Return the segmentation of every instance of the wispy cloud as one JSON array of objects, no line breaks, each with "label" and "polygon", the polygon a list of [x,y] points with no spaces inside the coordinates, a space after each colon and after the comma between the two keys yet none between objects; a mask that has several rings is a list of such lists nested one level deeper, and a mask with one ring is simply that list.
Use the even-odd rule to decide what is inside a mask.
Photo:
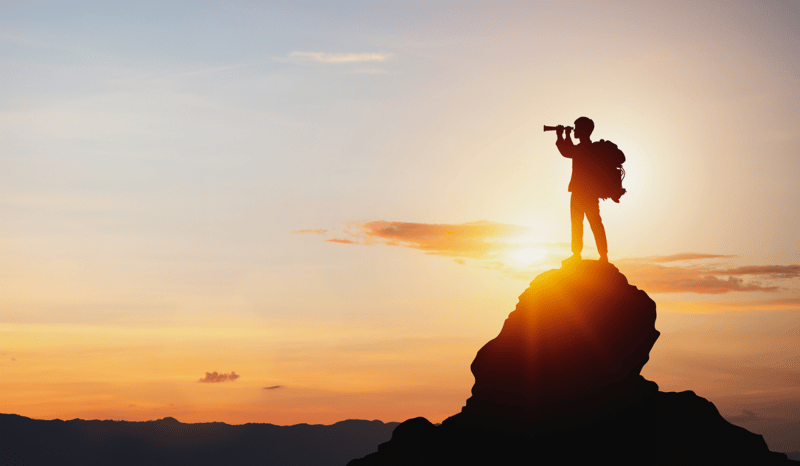
[{"label": "wispy cloud", "polygon": [[198,382],[203,383],[219,383],[224,382],[233,381],[241,377],[233,371],[229,374],[223,373],[221,374],[215,371],[216,372],[206,372],[206,376],[198,380]]},{"label": "wispy cloud", "polygon": [[509,249],[512,240],[530,233],[530,228],[522,226],[485,221],[472,222],[461,224],[434,224],[377,221],[362,224],[361,236],[368,242],[377,241],[387,245],[408,247],[422,250],[430,254],[469,258],[485,258],[494,253]]},{"label": "wispy cloud", "polygon": [[496,259],[497,253],[524,246],[529,248],[530,244],[524,242],[524,237],[531,234],[531,229],[523,226],[485,221],[479,221],[460,224],[434,224],[403,222],[374,221],[363,223],[352,223],[341,233],[322,229],[292,231],[296,234],[305,233],[332,234],[336,236],[325,241],[348,244],[379,244],[412,248],[424,251],[429,254],[463,258],[483,259],[490,258]]},{"label": "wispy cloud", "polygon": [[341,53],[335,54],[319,52],[309,52],[293,51],[285,57],[275,57],[279,61],[304,62],[314,62],[328,64],[341,64],[354,63],[377,62],[384,62],[391,58],[393,55],[389,53],[376,52],[356,53]]},{"label": "wispy cloud", "polygon": [[763,418],[757,416],[754,412],[747,410],[742,409],[742,416],[735,416],[726,418],[731,422],[746,421],[758,420],[763,419]]},{"label": "wispy cloud", "polygon": [[323,229],[307,229],[305,230],[297,230],[290,232],[293,234],[318,234],[323,235],[327,233],[327,230]]},{"label": "wispy cloud", "polygon": [[800,299],[789,299],[762,300],[744,301],[701,301],[697,302],[683,301],[659,300],[658,303],[659,308],[671,312],[698,314],[718,314],[736,312],[791,312],[800,311]]},{"label": "wispy cloud", "polygon": [[329,242],[345,244],[360,244],[356,242],[351,240],[338,238],[332,238],[325,241]]},{"label": "wispy cloud", "polygon": [[[728,267],[691,262],[706,259],[725,259],[733,256],[691,253],[683,253],[669,256],[657,256],[617,260],[615,264],[630,280],[649,292],[689,292],[703,294],[719,294],[731,292],[777,291],[781,288],[773,283],[764,283],[748,281],[740,277],[757,276],[764,280],[790,279],[800,277],[800,265],[769,265]],[[665,266],[660,264],[679,261],[688,262],[677,266]]]},{"label": "wispy cloud", "polygon": [[264,390],[273,390],[280,389],[284,387],[283,385],[275,385],[273,386],[263,387]]},{"label": "wispy cloud", "polygon": [[325,241],[344,244],[396,246],[419,250],[430,255],[450,257],[458,264],[494,270],[504,277],[528,281],[535,277],[535,267],[560,264],[559,258],[570,246],[563,243],[546,243],[533,239],[534,231],[531,227],[487,221],[478,221],[459,224],[434,224],[406,222],[373,221],[373,222],[349,222],[344,229],[333,229],[295,230],[294,234],[314,233],[329,237]]},{"label": "wispy cloud", "polygon": [[691,253],[681,253],[665,256],[650,256],[631,260],[654,263],[661,263],[683,261],[692,260],[715,259],[724,259],[736,257],[732,255],[719,255],[713,254]]},{"label": "wispy cloud", "polygon": [[769,265],[765,266],[744,266],[731,269],[718,270],[713,273],[720,275],[768,275],[773,278],[795,278],[800,276],[800,265],[790,265],[784,266]]},{"label": "wispy cloud", "polygon": [[387,74],[390,72],[386,70],[378,68],[362,68],[360,69],[356,69],[350,70],[345,72],[345,74]]},{"label": "wispy cloud", "polygon": [[[678,267],[668,267],[652,263],[627,260],[622,260],[614,262],[620,271],[624,273],[630,282],[650,293],[660,293],[687,292],[703,294],[719,294],[737,291],[742,292],[765,291],[778,291],[778,286],[767,286],[752,282],[747,282],[733,274],[719,273],[724,272],[706,268]],[[725,279],[716,275],[728,275]]]},{"label": "wispy cloud", "polygon": [[[480,221],[457,224],[437,224],[406,222],[375,221],[351,223],[342,231],[323,229],[293,231],[297,234],[310,233],[325,236],[328,242],[350,244],[399,246],[423,251],[427,254],[451,257],[458,263],[497,271],[505,277],[523,280],[531,280],[537,271],[534,267],[560,266],[560,254],[569,253],[569,244],[536,242],[533,228],[524,226],[487,221]],[[630,282],[650,293],[676,293],[721,294],[733,292],[775,292],[781,290],[776,280],[800,278],[800,265],[767,265],[728,267],[724,263],[737,256],[692,252],[614,260],[614,264],[625,274]]]}]

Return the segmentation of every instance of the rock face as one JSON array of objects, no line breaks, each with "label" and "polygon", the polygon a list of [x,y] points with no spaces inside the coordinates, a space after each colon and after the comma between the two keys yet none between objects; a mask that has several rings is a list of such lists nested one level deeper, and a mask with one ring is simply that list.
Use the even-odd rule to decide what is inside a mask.
[{"label": "rock face", "polygon": [[480,349],[471,367],[476,380],[463,411],[435,426],[422,417],[409,420],[397,426],[390,441],[379,446],[378,452],[350,462],[350,466],[392,465],[491,464],[599,464],[604,460],[617,464],[693,465],[698,464],[798,464],[787,459],[785,454],[770,452],[762,437],[725,421],[713,404],[689,391],[677,393],[658,392],[658,386],[639,375],[660,332],[655,329],[656,305],[644,292],[631,285],[613,265],[590,261],[581,261],[539,275],[521,296],[515,311],[510,314],[498,336]]},{"label": "rock face", "polygon": [[656,306],[646,293],[629,284],[626,278],[611,264],[585,260],[567,267],[546,272],[538,276],[521,296],[515,311],[510,314],[499,335],[480,350],[471,366],[475,379],[471,397],[463,411],[466,415],[511,418],[524,422],[552,423],[554,418],[563,419],[573,414],[597,410],[633,394],[642,381],[639,375],[659,334],[655,328]]}]

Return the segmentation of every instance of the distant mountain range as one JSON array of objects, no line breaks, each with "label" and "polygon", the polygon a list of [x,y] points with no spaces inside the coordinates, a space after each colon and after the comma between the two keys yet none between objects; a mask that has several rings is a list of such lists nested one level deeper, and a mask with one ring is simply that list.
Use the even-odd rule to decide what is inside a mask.
[{"label": "distant mountain range", "polygon": [[142,422],[86,420],[37,420],[13,414],[0,414],[0,465],[79,465],[83,466],[106,465],[189,465],[196,466],[215,465],[344,466],[352,459],[362,457],[377,450],[378,445],[389,440],[398,423],[360,420],[348,420],[329,425],[300,424],[291,426],[280,426],[269,424],[230,425],[220,422],[188,424],[169,417],[159,420]]},{"label": "distant mountain range", "polygon": [[[377,451],[379,444],[389,441],[397,422],[384,423],[380,421],[348,420],[331,425],[310,425],[278,426],[269,424],[228,425],[220,422],[192,424],[181,423],[173,418],[142,422],[83,420],[36,420],[13,414],[0,414],[0,465],[7,465],[163,465],[189,464],[196,466],[228,464],[239,465],[312,465],[316,466],[331,465],[344,466],[351,460]],[[800,461],[800,452],[790,452],[789,458]]]}]

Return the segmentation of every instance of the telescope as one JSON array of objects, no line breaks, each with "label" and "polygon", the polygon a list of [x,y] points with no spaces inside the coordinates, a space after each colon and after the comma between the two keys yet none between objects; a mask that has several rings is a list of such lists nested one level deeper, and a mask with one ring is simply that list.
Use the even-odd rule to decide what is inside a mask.
[{"label": "telescope", "polygon": [[[550,126],[544,125],[544,130],[545,132],[550,131],[554,131],[558,129],[558,127],[556,126]],[[573,127],[569,126],[564,126],[563,129],[566,130],[573,130]]]}]

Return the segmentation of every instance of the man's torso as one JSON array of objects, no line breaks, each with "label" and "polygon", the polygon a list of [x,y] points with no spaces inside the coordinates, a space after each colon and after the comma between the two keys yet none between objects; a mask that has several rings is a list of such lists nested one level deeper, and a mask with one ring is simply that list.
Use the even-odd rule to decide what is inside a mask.
[{"label": "man's torso", "polygon": [[597,164],[598,160],[593,147],[594,143],[587,143],[571,144],[559,141],[557,145],[562,154],[566,157],[572,158],[573,170],[568,190],[574,194],[580,195],[593,196],[597,191],[597,182],[600,172],[600,168]]}]

